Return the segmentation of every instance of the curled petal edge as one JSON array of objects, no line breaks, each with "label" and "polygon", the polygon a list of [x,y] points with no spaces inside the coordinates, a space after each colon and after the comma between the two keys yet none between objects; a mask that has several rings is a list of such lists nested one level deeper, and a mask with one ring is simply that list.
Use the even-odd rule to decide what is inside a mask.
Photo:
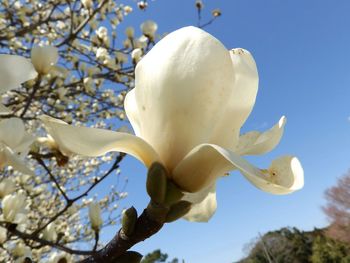
[{"label": "curled petal edge", "polygon": [[231,170],[239,170],[253,185],[262,190],[274,194],[287,194],[293,192],[302,188],[304,184],[304,176],[303,169],[298,159],[292,156],[287,156],[281,157],[273,161],[271,166],[267,169],[259,169],[255,167],[234,152],[213,144],[201,144],[194,148],[177,166],[173,172],[173,180],[183,189],[189,192],[197,192],[214,182],[220,176]]},{"label": "curled petal edge", "polygon": [[282,116],[278,122],[270,129],[266,131],[261,133],[256,131],[252,131],[244,134],[239,137],[239,142],[237,148],[235,152],[240,155],[259,155],[267,153],[273,150],[279,143],[283,135],[284,129],[286,122],[286,117]]}]

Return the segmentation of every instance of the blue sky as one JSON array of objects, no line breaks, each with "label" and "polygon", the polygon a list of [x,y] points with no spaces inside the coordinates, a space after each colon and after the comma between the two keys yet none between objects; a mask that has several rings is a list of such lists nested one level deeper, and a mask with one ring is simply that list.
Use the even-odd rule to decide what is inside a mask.
[{"label": "blue sky", "polygon": [[[257,130],[264,130],[272,126],[282,115],[286,115],[288,120],[284,136],[279,146],[272,152],[267,155],[249,159],[256,165],[262,167],[268,166],[271,160],[281,155],[290,154],[298,156],[303,165],[305,173],[305,187],[299,192],[286,196],[275,196],[262,192],[251,185],[243,176],[235,172],[218,183],[218,210],[212,220],[207,224],[193,223],[181,220],[165,226],[157,235],[135,247],[138,252],[146,253],[159,248],[173,257],[185,258],[186,263],[196,263],[231,262],[244,256],[243,246],[259,234],[287,226],[294,226],[304,230],[309,230],[327,225],[327,220],[320,208],[325,203],[324,190],[335,184],[337,178],[346,172],[350,166],[350,17],[350,2],[346,0],[220,0],[212,1],[205,1],[204,17],[210,18],[210,10],[218,6],[224,14],[214,23],[205,29],[222,41],[227,48],[242,47],[251,51],[256,60],[260,77],[259,91],[255,107],[242,131]],[[186,25],[196,25],[196,11],[192,0],[160,1],[150,1],[148,10],[144,12],[137,10],[126,18],[124,25],[134,25],[136,29],[145,19],[153,19],[159,24],[159,33],[170,32]],[[135,206],[140,213],[149,201],[145,191],[145,168],[137,160],[127,157],[122,166],[122,176],[129,178],[127,201],[123,201],[122,206]],[[135,2],[129,2],[135,6]]]}]

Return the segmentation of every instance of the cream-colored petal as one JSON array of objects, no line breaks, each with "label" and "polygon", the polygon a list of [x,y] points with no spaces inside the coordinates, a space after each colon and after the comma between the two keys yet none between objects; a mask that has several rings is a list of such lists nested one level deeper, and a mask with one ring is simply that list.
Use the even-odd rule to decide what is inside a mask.
[{"label": "cream-colored petal", "polygon": [[[226,106],[234,91],[234,70],[230,55],[221,42],[201,29],[193,27],[186,27],[171,33],[158,42],[152,50],[145,55],[137,65],[135,73],[136,86],[133,91],[134,101],[132,107],[126,107],[126,111],[134,128],[139,136],[152,145],[164,162],[170,172],[176,165],[192,148],[201,143],[212,142],[217,139],[217,134],[213,135],[217,125],[222,123],[221,117],[226,111]],[[236,131],[236,141],[230,125],[220,137],[225,136],[232,147],[237,141],[239,131]],[[231,120],[235,120],[236,116],[232,115]],[[138,114],[137,118],[132,114]]]},{"label": "cream-colored petal", "polygon": [[255,61],[249,51],[239,48],[229,51],[232,63],[232,73],[234,77],[234,82],[232,87],[232,91],[230,94],[226,94],[227,98],[227,102],[223,101],[221,105],[224,110],[222,114],[218,115],[215,124],[212,137],[216,139],[206,142],[209,143],[216,144],[228,149],[234,150],[238,142],[239,133],[242,126],[248,117],[252,110],[254,105],[258,89],[258,84],[259,80],[258,73]]},{"label": "cream-colored petal", "polygon": [[284,131],[284,127],[286,123],[286,117],[282,116],[278,122],[278,123],[274,125],[271,129],[265,132],[261,133],[256,131],[252,131],[242,135],[239,138],[239,142],[235,151],[238,155],[257,155],[264,154],[274,149],[279,143],[282,137]]},{"label": "cream-colored petal", "polygon": [[258,89],[259,78],[256,63],[253,57],[250,52],[241,48],[237,48],[230,51],[235,77],[235,88],[239,87],[237,91],[234,95],[232,104],[237,110],[239,114],[233,116],[240,118],[241,123],[240,126],[242,126],[247,118],[250,114],[254,106],[257,93]]},{"label": "cream-colored petal", "polygon": [[41,74],[47,74],[51,69],[57,62],[59,57],[57,48],[53,46],[36,46],[32,48],[31,53],[31,60],[37,72]]},{"label": "cream-colored petal", "polygon": [[216,178],[231,170],[237,169],[251,182],[260,189],[267,192],[275,194],[286,194],[302,188],[303,184],[303,170],[297,158],[289,156],[280,158],[272,162],[272,166],[266,170],[262,170],[255,167],[235,153],[229,150],[223,148],[217,145],[209,144],[203,144],[194,148],[179,164],[175,169],[172,174],[174,182],[185,191],[192,192],[197,192],[214,182]]},{"label": "cream-colored petal", "polygon": [[196,222],[208,222],[215,212],[217,207],[216,196],[216,187],[215,183],[208,187],[196,193],[186,193],[182,199],[190,202],[193,204],[191,209],[183,218],[189,221]]},{"label": "cream-colored petal", "polygon": [[136,103],[135,94],[135,89],[132,89],[132,90],[128,92],[125,98],[124,103],[125,110],[128,118],[132,126],[136,136],[140,136],[140,128],[141,124],[139,118],[140,115],[138,111],[138,107]]},{"label": "cream-colored petal", "polygon": [[30,134],[26,132],[25,132],[23,137],[22,138],[22,139],[19,143],[19,144],[12,148],[12,150],[19,153],[23,153],[28,151],[32,143],[34,142],[35,138],[35,137]]},{"label": "cream-colored petal", "polygon": [[22,140],[23,140],[25,133],[25,128],[23,122],[20,118],[10,118],[8,119],[4,119],[0,121],[0,141],[8,146],[12,149],[19,145]]},{"label": "cream-colored petal", "polygon": [[19,88],[20,84],[29,80],[34,79],[37,75],[37,73],[29,60],[25,58],[20,56],[12,55],[1,54],[0,57],[0,94],[5,92],[9,90]]},{"label": "cream-colored petal", "polygon": [[124,133],[100,129],[84,127],[78,127],[69,125],[59,120],[46,116],[42,116],[41,118],[50,134],[57,144],[59,148],[64,154],[68,154],[72,153],[87,156],[100,156],[111,151],[117,151],[129,154],[135,157],[144,163],[148,168],[154,161],[160,161],[158,155],[148,143],[136,136]]},{"label": "cream-colored petal", "polygon": [[6,147],[2,147],[2,152],[4,157],[4,161],[3,159],[5,165],[8,165],[13,167],[13,169],[24,174],[31,175],[35,175],[33,171],[29,169],[24,161],[15,153],[8,147],[4,146]]}]

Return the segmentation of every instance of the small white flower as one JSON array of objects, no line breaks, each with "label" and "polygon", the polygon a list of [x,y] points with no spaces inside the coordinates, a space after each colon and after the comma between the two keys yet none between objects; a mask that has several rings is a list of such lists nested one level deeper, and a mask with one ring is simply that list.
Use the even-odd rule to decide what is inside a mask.
[{"label": "small white flower", "polygon": [[101,216],[101,210],[99,204],[96,202],[91,202],[89,205],[89,215],[91,226],[94,231],[98,231],[100,228],[103,222]]},{"label": "small white flower", "polygon": [[4,243],[5,243],[5,242],[7,239],[7,230],[5,228],[1,227],[0,228],[0,245]]},{"label": "small white flower", "polygon": [[141,58],[143,54],[142,50],[139,48],[137,48],[133,50],[131,54],[131,56],[134,62],[137,63],[138,63]]},{"label": "small white flower", "polygon": [[91,9],[93,6],[93,0],[81,0],[81,2],[84,8],[89,9]]},{"label": "small white flower", "polygon": [[133,38],[134,36],[134,28],[130,26],[126,28],[125,33],[128,38]]},{"label": "small white flower", "polygon": [[6,178],[0,181],[0,198],[2,198],[9,194],[13,193],[16,188],[16,184],[14,180],[10,178]]},{"label": "small white flower", "polygon": [[62,252],[59,253],[55,252],[50,256],[48,263],[58,263],[62,262],[67,263],[72,263],[72,256],[66,253]]},{"label": "small white flower", "polygon": [[155,34],[158,28],[158,26],[155,22],[151,20],[148,20],[141,24],[141,30],[143,34],[151,39],[154,39]]},{"label": "small white flower", "polygon": [[43,236],[42,236],[44,240],[55,242],[57,238],[57,233],[55,228],[55,224],[54,223],[50,223],[44,230],[43,232]]},{"label": "small white flower", "polygon": [[5,221],[18,224],[23,223],[26,219],[26,215],[28,211],[26,209],[26,197],[25,193],[22,190],[17,193],[11,194],[13,195],[8,195],[3,198],[2,203],[3,216]]},{"label": "small white flower", "polygon": [[58,59],[58,52],[57,48],[53,46],[46,45],[44,46],[36,46],[32,48],[31,53],[31,60],[33,64],[36,71],[40,74],[45,75],[49,73],[53,66],[57,63]]},{"label": "small white flower", "polygon": [[109,56],[107,49],[103,47],[99,47],[96,51],[96,58],[99,59],[103,59],[101,60],[108,58]]},{"label": "small white flower", "polygon": [[24,263],[26,258],[32,259],[32,253],[30,247],[27,246],[22,243],[18,243],[14,248],[12,251],[12,255],[18,258],[15,261],[15,263]]}]

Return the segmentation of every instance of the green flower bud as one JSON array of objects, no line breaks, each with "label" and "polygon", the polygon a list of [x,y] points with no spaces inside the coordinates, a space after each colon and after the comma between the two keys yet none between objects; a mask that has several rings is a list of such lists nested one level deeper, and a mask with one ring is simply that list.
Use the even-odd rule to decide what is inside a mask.
[{"label": "green flower bud", "polygon": [[146,186],[148,195],[150,196],[153,201],[160,204],[164,203],[167,187],[167,172],[165,168],[161,163],[155,162],[150,167],[148,172]]},{"label": "green flower bud", "polygon": [[133,233],[135,226],[138,217],[136,209],[133,207],[132,207],[124,211],[122,218],[122,228],[123,232],[126,236],[130,236]]},{"label": "green flower bud", "polygon": [[141,262],[142,256],[140,253],[133,251],[128,251],[116,259],[115,263],[137,263]]},{"label": "green flower bud", "polygon": [[172,222],[182,217],[190,211],[192,205],[193,204],[187,201],[180,201],[173,205],[172,205],[166,217],[166,222]]}]

